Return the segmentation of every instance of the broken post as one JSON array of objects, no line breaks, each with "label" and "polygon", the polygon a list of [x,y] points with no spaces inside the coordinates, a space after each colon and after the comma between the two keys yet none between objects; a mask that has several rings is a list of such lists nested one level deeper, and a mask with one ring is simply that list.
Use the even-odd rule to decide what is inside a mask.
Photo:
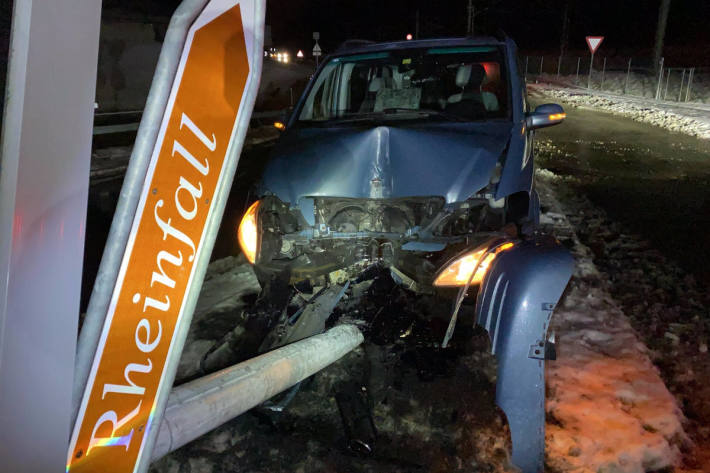
[{"label": "broken post", "polygon": [[154,461],[234,418],[323,369],[339,359],[362,343],[365,338],[355,325],[339,325],[324,333],[293,343],[175,388],[170,394],[151,457]]}]

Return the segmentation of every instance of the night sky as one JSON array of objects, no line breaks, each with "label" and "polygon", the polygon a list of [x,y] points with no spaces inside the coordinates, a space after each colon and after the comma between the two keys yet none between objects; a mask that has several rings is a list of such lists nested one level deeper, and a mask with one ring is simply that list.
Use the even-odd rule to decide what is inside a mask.
[{"label": "night sky", "polygon": [[[514,38],[523,52],[534,54],[559,54],[563,6],[569,5],[570,16],[568,49],[570,54],[586,52],[585,35],[602,35],[606,37],[601,50],[604,55],[651,56],[660,0],[474,0],[477,32],[494,32],[500,27]],[[466,15],[468,0],[267,0],[267,24],[271,25],[274,45],[295,51],[303,48],[305,53],[313,47],[312,32],[319,31],[324,52],[333,51],[343,40],[356,38],[380,41],[404,39],[407,33],[414,34],[416,10],[420,9],[420,37],[463,36],[466,31]],[[666,37],[666,57],[683,65],[710,65],[710,27],[710,0],[671,0]],[[179,4],[179,0],[103,0],[105,16],[127,16],[132,19],[151,18],[168,15]]]},{"label": "night sky", "polygon": [[[516,40],[521,50],[532,53],[557,54],[559,50],[564,4],[570,3],[569,52],[586,51],[585,35],[606,35],[603,47],[608,55],[651,55],[657,21],[659,0],[525,0],[474,0],[474,4],[481,13],[475,17],[477,32],[501,28]],[[417,5],[420,10],[420,37],[460,36],[466,33],[467,0],[429,1],[381,0],[267,0],[267,24],[271,25],[274,45],[294,49],[310,49],[312,45],[311,31],[321,32],[321,44],[326,51],[331,51],[345,39],[397,40],[414,31]],[[710,0],[671,0],[666,43],[676,59],[708,63]]]}]

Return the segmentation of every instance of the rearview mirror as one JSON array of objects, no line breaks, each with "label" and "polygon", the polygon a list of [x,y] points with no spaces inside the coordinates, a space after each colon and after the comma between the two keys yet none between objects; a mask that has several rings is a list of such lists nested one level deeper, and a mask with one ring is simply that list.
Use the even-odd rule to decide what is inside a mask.
[{"label": "rearview mirror", "polygon": [[529,129],[537,129],[546,127],[556,125],[562,122],[566,116],[566,114],[561,106],[557,104],[544,104],[539,106],[531,113],[527,114],[527,125]]}]

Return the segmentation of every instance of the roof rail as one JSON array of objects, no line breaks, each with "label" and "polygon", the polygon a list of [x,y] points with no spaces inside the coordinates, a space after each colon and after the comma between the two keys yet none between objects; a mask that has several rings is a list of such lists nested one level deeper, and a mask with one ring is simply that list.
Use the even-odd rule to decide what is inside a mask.
[{"label": "roof rail", "polygon": [[362,39],[351,39],[345,41],[338,47],[336,51],[343,51],[360,47],[375,44],[377,43],[374,41]]}]

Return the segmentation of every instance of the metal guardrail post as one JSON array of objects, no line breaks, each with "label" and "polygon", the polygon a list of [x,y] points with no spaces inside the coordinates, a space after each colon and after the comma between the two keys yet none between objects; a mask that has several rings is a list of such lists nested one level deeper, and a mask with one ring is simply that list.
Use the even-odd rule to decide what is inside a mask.
[{"label": "metal guardrail post", "polygon": [[557,76],[558,80],[560,76],[561,63],[562,61],[562,56],[559,56],[558,59]]},{"label": "metal guardrail post", "polygon": [[578,57],[576,70],[576,74],[575,83],[577,84],[579,81],[579,73],[580,67],[581,57]]},{"label": "metal guardrail post", "polygon": [[604,57],[602,75],[600,85],[600,91],[604,89],[603,88],[605,77],[605,71],[607,59],[608,58]]},{"label": "metal guardrail post", "polygon": [[668,89],[670,80],[671,72],[671,68],[667,68],[667,73],[666,82],[663,99],[664,101],[667,100]]},{"label": "metal guardrail post", "polygon": [[540,60],[540,64],[539,73],[538,75],[542,75],[543,71],[543,66],[544,56],[541,56]]}]

